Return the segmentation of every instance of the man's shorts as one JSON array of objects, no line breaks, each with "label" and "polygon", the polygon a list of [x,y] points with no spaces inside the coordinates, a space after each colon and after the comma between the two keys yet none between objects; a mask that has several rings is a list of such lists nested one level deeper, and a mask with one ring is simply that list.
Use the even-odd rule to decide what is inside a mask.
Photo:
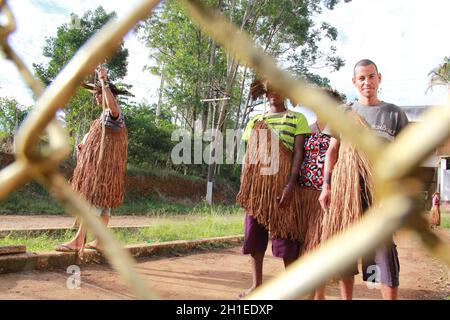
[{"label": "man's shorts", "polygon": [[[398,253],[395,244],[392,239],[389,244],[385,244],[377,248],[374,255],[373,253],[368,256],[362,258],[362,267],[363,281],[378,283],[381,283],[390,287],[399,287],[399,278],[400,266],[398,257]],[[368,207],[368,202],[365,196],[364,187],[364,181],[361,180],[362,189],[362,205],[364,212]],[[358,274],[357,262],[349,271],[341,275],[343,276],[349,276]]]},{"label": "man's shorts", "polygon": [[[269,232],[252,217],[247,214],[245,215],[244,230],[244,242],[242,250],[242,254],[255,254],[266,251],[269,238]],[[273,256],[289,260],[293,260],[298,258],[300,250],[300,243],[296,241],[279,238],[272,238],[272,250]]]},{"label": "man's shorts", "polygon": [[396,246],[394,242],[388,243],[390,244],[383,245],[376,250],[375,255],[373,255],[369,258],[362,258],[362,266],[363,280],[365,281],[384,284],[390,287],[399,287],[399,278],[400,266]]}]

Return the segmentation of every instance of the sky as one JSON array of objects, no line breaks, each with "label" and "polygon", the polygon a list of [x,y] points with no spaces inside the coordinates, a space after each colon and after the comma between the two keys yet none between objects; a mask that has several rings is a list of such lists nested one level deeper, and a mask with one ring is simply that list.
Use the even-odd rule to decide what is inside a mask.
[{"label": "sky", "polygon": [[[382,100],[405,106],[443,104],[448,98],[447,88],[437,87],[425,93],[428,83],[428,73],[443,61],[444,57],[450,55],[450,42],[447,37],[450,27],[450,20],[447,15],[450,10],[450,0],[354,0],[348,3],[341,2],[334,10],[324,9],[322,14],[315,17],[317,22],[326,21],[337,28],[339,36],[336,42],[337,54],[346,61],[346,65],[338,71],[318,70],[320,74],[329,78],[332,86],[352,99],[356,97],[357,92],[353,87],[351,80],[354,63],[363,58],[368,58],[376,62],[382,77],[380,96]],[[119,17],[127,13],[139,0],[118,1],[88,0],[71,1],[67,0],[15,0],[9,2],[17,21],[17,30],[11,37],[10,42],[31,70],[33,62],[41,63],[47,61],[40,55],[47,36],[55,36],[58,26],[69,21],[72,12],[81,16],[85,11],[101,5],[108,11],[116,11]],[[138,40],[131,32],[125,39],[125,46],[130,50],[128,74],[124,81],[131,84],[137,101],[144,99],[150,102],[156,102],[158,96],[159,78],[142,69],[145,65],[151,63],[148,57],[148,50]],[[14,66],[10,63],[0,58],[0,96],[15,97],[21,104],[28,105],[34,104],[31,92],[23,82]]]},{"label": "sky", "polygon": [[380,96],[383,100],[403,106],[442,104],[447,100],[448,94],[447,89],[443,87],[437,87],[425,94],[428,83],[428,73],[442,62],[445,56],[450,56],[450,43],[449,39],[450,21],[448,14],[450,10],[450,2],[446,0],[354,0],[348,3],[342,3],[333,10],[326,10],[320,18],[338,28],[337,54],[346,60],[346,64],[339,72],[331,73],[324,73],[330,80],[334,87],[348,96],[356,97],[356,92],[351,81],[354,64],[361,59],[366,58],[370,59],[376,63],[382,76]]},{"label": "sky", "polygon": [[[17,29],[15,33],[11,35],[10,43],[31,70],[33,63],[44,63],[48,60],[42,56],[42,50],[46,37],[55,36],[58,26],[71,21],[70,14],[74,13],[80,16],[88,10],[94,10],[101,5],[107,12],[116,11],[119,18],[131,10],[134,5],[141,2],[137,0],[117,1],[93,0],[79,0],[75,1],[63,0],[15,0],[9,2],[16,19]],[[129,49],[128,68],[128,75],[124,78],[123,82],[133,85],[133,93],[137,102],[145,99],[151,102],[156,101],[159,84],[159,78],[154,76],[148,71],[143,70],[144,66],[150,63],[148,56],[148,50],[131,31],[125,38],[125,47]],[[0,59],[0,96],[14,97],[23,105],[32,105],[34,100],[30,91],[20,77],[14,65],[6,60]]]}]

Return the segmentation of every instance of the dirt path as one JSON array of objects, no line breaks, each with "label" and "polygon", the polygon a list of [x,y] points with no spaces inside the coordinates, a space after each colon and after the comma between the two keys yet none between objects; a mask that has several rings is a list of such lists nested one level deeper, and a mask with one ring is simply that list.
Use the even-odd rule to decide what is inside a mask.
[{"label": "dirt path", "polygon": [[[73,217],[69,216],[39,215],[0,215],[0,230],[21,229],[57,228],[71,228],[75,220]],[[110,226],[114,227],[123,226],[142,226],[151,224],[152,217],[144,216],[113,216],[110,222]]]},{"label": "dirt path", "polygon": [[[137,267],[152,289],[159,293],[160,299],[234,299],[238,293],[250,285],[251,281],[249,258],[240,254],[240,247],[228,249],[197,253],[185,256],[152,258],[139,261]],[[81,267],[81,286],[79,290],[67,289],[66,284],[69,275],[63,270],[40,272],[36,271],[4,275],[0,275],[0,299],[134,299],[133,295],[114,270],[104,266],[93,265]],[[413,234],[402,232],[396,238],[401,266],[399,299],[443,299],[450,296],[450,283],[445,266],[422,248],[418,240]],[[380,299],[380,292],[375,289],[368,289],[357,275],[355,286],[355,299]],[[264,270],[266,280],[283,271],[282,262],[267,253]],[[327,291],[327,299],[338,299],[338,288],[336,284],[329,284]],[[450,231],[438,229],[438,233],[445,241],[450,242]]]}]

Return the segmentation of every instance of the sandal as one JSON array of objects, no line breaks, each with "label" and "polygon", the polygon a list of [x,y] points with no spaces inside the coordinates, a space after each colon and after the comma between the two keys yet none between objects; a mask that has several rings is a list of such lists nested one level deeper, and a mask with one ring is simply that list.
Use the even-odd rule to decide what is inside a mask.
[{"label": "sandal", "polygon": [[67,245],[63,244],[62,244],[55,247],[55,251],[62,252],[77,252],[81,249],[77,248],[73,248]]},{"label": "sandal", "polygon": [[89,244],[87,244],[83,247],[86,249],[96,250],[97,251],[101,251],[102,249],[96,246]]}]

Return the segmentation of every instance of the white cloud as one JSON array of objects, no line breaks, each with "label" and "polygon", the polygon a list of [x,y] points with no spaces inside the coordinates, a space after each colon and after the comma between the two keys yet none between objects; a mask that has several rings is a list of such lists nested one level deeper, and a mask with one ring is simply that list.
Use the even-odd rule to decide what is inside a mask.
[{"label": "white cloud", "polygon": [[384,100],[401,105],[422,105],[437,104],[445,102],[448,95],[445,88],[437,88],[425,94],[428,82],[428,76],[429,71],[443,61],[444,57],[450,55],[450,44],[448,40],[448,30],[450,30],[450,21],[447,16],[450,9],[449,2],[445,0],[431,0],[427,1],[411,0],[398,0],[394,1],[386,0],[354,0],[347,4],[342,3],[333,10],[324,12],[318,19],[325,20],[338,29],[339,35],[337,47],[339,55],[346,60],[346,65],[339,72],[322,74],[329,77],[334,87],[350,96],[355,96],[356,92],[351,83],[353,65],[362,58],[368,58],[376,62],[383,77],[380,96]]},{"label": "white cloud", "polygon": [[[31,1],[11,1],[10,4],[17,22],[17,30],[10,38],[10,43],[31,71],[33,63],[42,63],[47,60],[42,55],[42,50],[46,37],[55,36],[59,26],[70,21],[70,14],[74,13],[80,16],[88,10],[94,10],[101,5],[107,12],[115,10],[119,18],[127,14],[140,0],[130,0],[125,2],[97,0],[63,1],[41,0],[33,0]],[[131,31],[125,38],[125,46],[130,51],[128,70],[128,74],[124,81],[134,86],[132,91],[135,96],[134,100],[140,101],[144,98],[153,103],[159,83],[158,77],[154,77],[147,71],[143,71],[144,65],[149,63],[146,47],[138,41]],[[18,72],[10,62],[0,59],[0,69],[5,76],[0,77],[0,94],[15,97],[20,103],[28,105],[33,103],[31,92],[21,78]]]}]

